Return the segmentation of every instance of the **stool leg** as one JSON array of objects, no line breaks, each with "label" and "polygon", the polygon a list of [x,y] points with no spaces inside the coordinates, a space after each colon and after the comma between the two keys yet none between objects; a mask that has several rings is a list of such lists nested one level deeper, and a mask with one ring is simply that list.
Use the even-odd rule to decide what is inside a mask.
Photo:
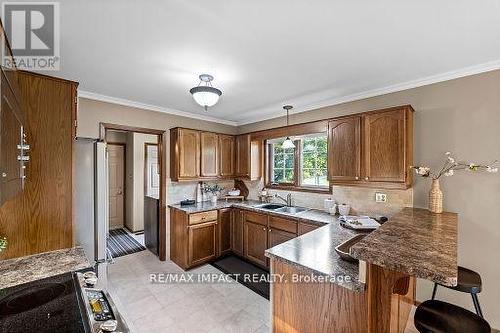
[{"label": "stool leg", "polygon": [[476,293],[473,293],[471,294],[474,305],[477,315],[479,315],[482,319],[483,317],[483,316],[479,302],[478,298]]},{"label": "stool leg", "polygon": [[434,300],[436,295],[438,284],[436,283],[435,282],[432,294],[432,298],[430,299]]}]

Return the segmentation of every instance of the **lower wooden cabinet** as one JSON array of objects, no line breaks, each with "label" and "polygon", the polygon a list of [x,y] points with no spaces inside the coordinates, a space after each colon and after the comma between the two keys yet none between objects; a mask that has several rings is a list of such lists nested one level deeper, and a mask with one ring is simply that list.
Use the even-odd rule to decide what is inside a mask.
[{"label": "lower wooden cabinet", "polygon": [[188,227],[188,266],[195,266],[215,259],[217,255],[217,222],[215,221],[194,225]]},{"label": "lower wooden cabinet", "polygon": [[265,255],[265,251],[267,248],[267,237],[268,229],[266,226],[249,221],[245,221],[244,226],[244,250],[245,256],[248,260],[252,261],[257,264],[263,266],[267,266],[267,259]]},{"label": "lower wooden cabinet", "polygon": [[234,209],[232,213],[231,226],[231,248],[232,252],[240,256],[244,256],[244,227],[243,229],[245,211],[238,209]]},{"label": "lower wooden cabinet", "polygon": [[319,225],[318,225],[301,221],[299,221],[298,226],[298,234],[299,236],[315,230],[321,226]]},{"label": "lower wooden cabinet", "polygon": [[285,242],[294,238],[297,237],[297,234],[277,229],[273,229],[269,228],[268,233],[268,248],[270,248]]},{"label": "lower wooden cabinet", "polygon": [[228,209],[223,209],[219,211],[218,224],[218,256],[227,255],[231,250],[231,233],[232,215],[232,211],[229,207]]}]

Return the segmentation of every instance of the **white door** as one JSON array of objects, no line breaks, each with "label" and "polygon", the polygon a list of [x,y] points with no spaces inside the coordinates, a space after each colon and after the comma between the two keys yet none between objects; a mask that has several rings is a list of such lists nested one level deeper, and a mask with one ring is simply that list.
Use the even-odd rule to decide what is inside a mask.
[{"label": "white door", "polygon": [[159,174],[158,151],[157,145],[150,144],[146,144],[146,195],[151,196],[157,198],[159,197],[159,185],[160,181]]},{"label": "white door", "polygon": [[108,172],[109,192],[109,226],[111,229],[116,228],[120,228],[124,226],[124,149],[124,145],[107,144],[108,152]]}]

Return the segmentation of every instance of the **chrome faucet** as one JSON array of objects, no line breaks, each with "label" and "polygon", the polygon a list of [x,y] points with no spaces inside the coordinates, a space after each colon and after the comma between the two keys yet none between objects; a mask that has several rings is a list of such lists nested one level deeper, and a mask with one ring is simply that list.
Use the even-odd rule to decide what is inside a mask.
[{"label": "chrome faucet", "polygon": [[291,207],[292,205],[292,194],[290,193],[288,193],[286,197],[286,199],[277,194],[274,194],[274,197],[280,199],[284,201],[288,207]]}]

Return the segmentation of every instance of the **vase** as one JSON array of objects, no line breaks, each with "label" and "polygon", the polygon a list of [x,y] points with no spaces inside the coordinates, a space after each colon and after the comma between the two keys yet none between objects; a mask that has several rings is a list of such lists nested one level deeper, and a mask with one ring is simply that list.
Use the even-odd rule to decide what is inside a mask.
[{"label": "vase", "polygon": [[217,195],[215,194],[213,194],[211,198],[212,203],[215,204],[217,203],[218,199]]},{"label": "vase", "polygon": [[433,179],[432,182],[431,190],[429,192],[429,210],[433,213],[442,213],[443,209],[443,194],[441,190],[440,191],[440,186],[439,179]]}]

